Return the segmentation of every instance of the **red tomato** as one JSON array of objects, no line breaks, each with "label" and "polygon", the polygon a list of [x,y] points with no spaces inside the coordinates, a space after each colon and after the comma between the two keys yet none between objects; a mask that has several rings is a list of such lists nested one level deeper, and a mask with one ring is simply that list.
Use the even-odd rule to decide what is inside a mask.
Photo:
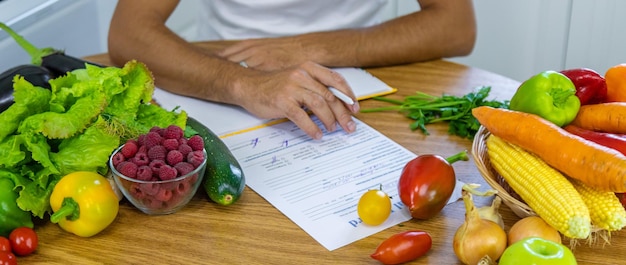
[{"label": "red tomato", "polygon": [[398,190],[401,201],[408,207],[413,218],[420,219],[428,219],[439,213],[443,208],[451,196],[455,188],[456,182],[455,172],[451,164],[459,160],[468,160],[467,152],[461,152],[447,159],[437,155],[421,155],[408,162],[403,169],[398,184]]},{"label": "red tomato", "polygon": [[17,265],[17,260],[14,254],[10,252],[0,251],[0,265]]},{"label": "red tomato", "polygon": [[11,247],[11,245],[9,239],[0,236],[0,252],[4,251],[5,252],[12,252]]},{"label": "red tomato", "polygon": [[416,230],[409,231],[403,232],[394,235],[385,240],[379,245],[374,253],[369,256],[387,265],[405,263],[417,259],[429,251],[432,246],[432,239],[427,232]]},{"label": "red tomato", "polygon": [[37,235],[33,229],[26,227],[20,227],[13,230],[10,234],[9,238],[13,252],[14,253],[20,256],[25,256],[30,254],[34,252],[38,245],[38,239]]}]

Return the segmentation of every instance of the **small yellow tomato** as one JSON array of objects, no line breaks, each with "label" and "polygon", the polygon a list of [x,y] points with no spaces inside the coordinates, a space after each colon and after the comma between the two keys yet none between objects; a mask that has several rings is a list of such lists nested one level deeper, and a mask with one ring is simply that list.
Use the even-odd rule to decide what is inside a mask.
[{"label": "small yellow tomato", "polygon": [[379,225],[383,223],[389,216],[391,212],[391,200],[387,194],[381,190],[369,190],[362,195],[358,203],[357,207],[357,211],[359,216],[364,223],[370,225]]}]

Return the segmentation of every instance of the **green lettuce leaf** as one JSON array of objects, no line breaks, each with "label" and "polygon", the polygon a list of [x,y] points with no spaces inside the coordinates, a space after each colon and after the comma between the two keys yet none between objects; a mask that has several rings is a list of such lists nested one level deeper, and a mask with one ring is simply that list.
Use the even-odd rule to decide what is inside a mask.
[{"label": "green lettuce leaf", "polygon": [[33,160],[37,162],[44,168],[48,169],[52,173],[56,174],[60,173],[51,160],[49,154],[51,147],[48,141],[43,135],[39,134],[29,135],[23,134],[19,136],[21,136],[24,138],[24,142],[31,155]]},{"label": "green lettuce leaf", "polygon": [[[122,121],[128,122],[136,119],[136,116],[140,105],[149,103],[152,99],[152,95],[154,90],[154,85],[151,73],[148,70],[145,65],[137,62],[129,62],[121,69],[120,74],[124,90],[120,93],[113,95],[112,96],[108,106],[104,111],[107,115],[115,117]],[[108,90],[112,90],[113,88],[106,87]]]},{"label": "green lettuce leaf", "polygon": [[34,114],[42,112],[48,109],[51,96],[51,91],[43,88],[34,86],[26,80],[22,76],[16,75],[13,80],[14,95],[14,104],[4,111],[0,113],[0,125],[0,142],[2,142],[4,138],[14,133],[18,128],[20,121]]},{"label": "green lettuce leaf", "polygon": [[50,196],[57,182],[61,179],[61,175],[52,174],[45,169],[35,173],[33,177],[36,181],[24,180],[20,183],[21,190],[18,197],[17,202],[18,205],[22,210],[29,211],[35,216],[42,218],[46,215],[44,214],[51,212],[51,209],[49,201]]},{"label": "green lettuce leaf", "polygon": [[22,137],[18,135],[11,135],[4,140],[5,141],[0,142],[0,167],[11,168],[16,167],[26,159],[26,151],[22,150],[23,142]]},{"label": "green lettuce leaf", "polygon": [[77,171],[87,171],[98,172],[105,175],[108,169],[107,165],[109,157],[114,150],[120,145],[120,137],[109,133],[103,129],[102,123],[105,123],[104,119],[100,118],[91,126],[86,129],[83,133],[71,138],[63,140],[58,147],[58,152],[50,154],[51,158],[60,170],[62,176]]}]

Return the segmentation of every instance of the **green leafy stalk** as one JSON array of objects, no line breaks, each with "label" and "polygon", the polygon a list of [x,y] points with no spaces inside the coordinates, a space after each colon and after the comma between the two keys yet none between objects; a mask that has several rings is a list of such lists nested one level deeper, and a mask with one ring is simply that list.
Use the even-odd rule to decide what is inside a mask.
[{"label": "green leafy stalk", "polygon": [[35,65],[41,65],[42,61],[42,58],[58,51],[49,47],[43,48],[39,48],[35,46],[5,24],[0,22],[0,28],[9,34],[16,42],[19,45],[31,56],[31,63]]},{"label": "green leafy stalk", "polygon": [[393,104],[393,106],[381,107],[361,110],[362,113],[366,113],[386,111],[397,111],[404,114],[408,119],[415,120],[408,126],[412,130],[419,130],[428,135],[427,124],[443,122],[449,122],[449,126],[448,133],[462,137],[472,139],[478,130],[480,125],[471,112],[472,109],[479,106],[488,106],[500,108],[508,108],[509,101],[486,100],[489,94],[491,87],[487,86],[481,86],[475,91],[460,97],[445,94],[439,97],[426,94],[422,92],[417,92],[413,95],[407,96],[402,101],[381,97],[374,97],[373,99]]}]

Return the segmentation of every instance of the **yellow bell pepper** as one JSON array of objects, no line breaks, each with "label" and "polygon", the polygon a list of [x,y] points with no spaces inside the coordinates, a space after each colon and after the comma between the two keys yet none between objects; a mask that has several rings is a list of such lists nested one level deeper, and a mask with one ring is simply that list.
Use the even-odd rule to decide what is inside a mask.
[{"label": "yellow bell pepper", "polygon": [[119,208],[119,200],[109,182],[106,178],[99,174],[92,172],[81,171],[72,173],[65,176],[56,184],[50,197],[50,206],[54,212],[50,218],[51,222],[58,223],[61,228],[76,235],[83,237],[90,237],[102,231],[112,223],[118,214]]}]

